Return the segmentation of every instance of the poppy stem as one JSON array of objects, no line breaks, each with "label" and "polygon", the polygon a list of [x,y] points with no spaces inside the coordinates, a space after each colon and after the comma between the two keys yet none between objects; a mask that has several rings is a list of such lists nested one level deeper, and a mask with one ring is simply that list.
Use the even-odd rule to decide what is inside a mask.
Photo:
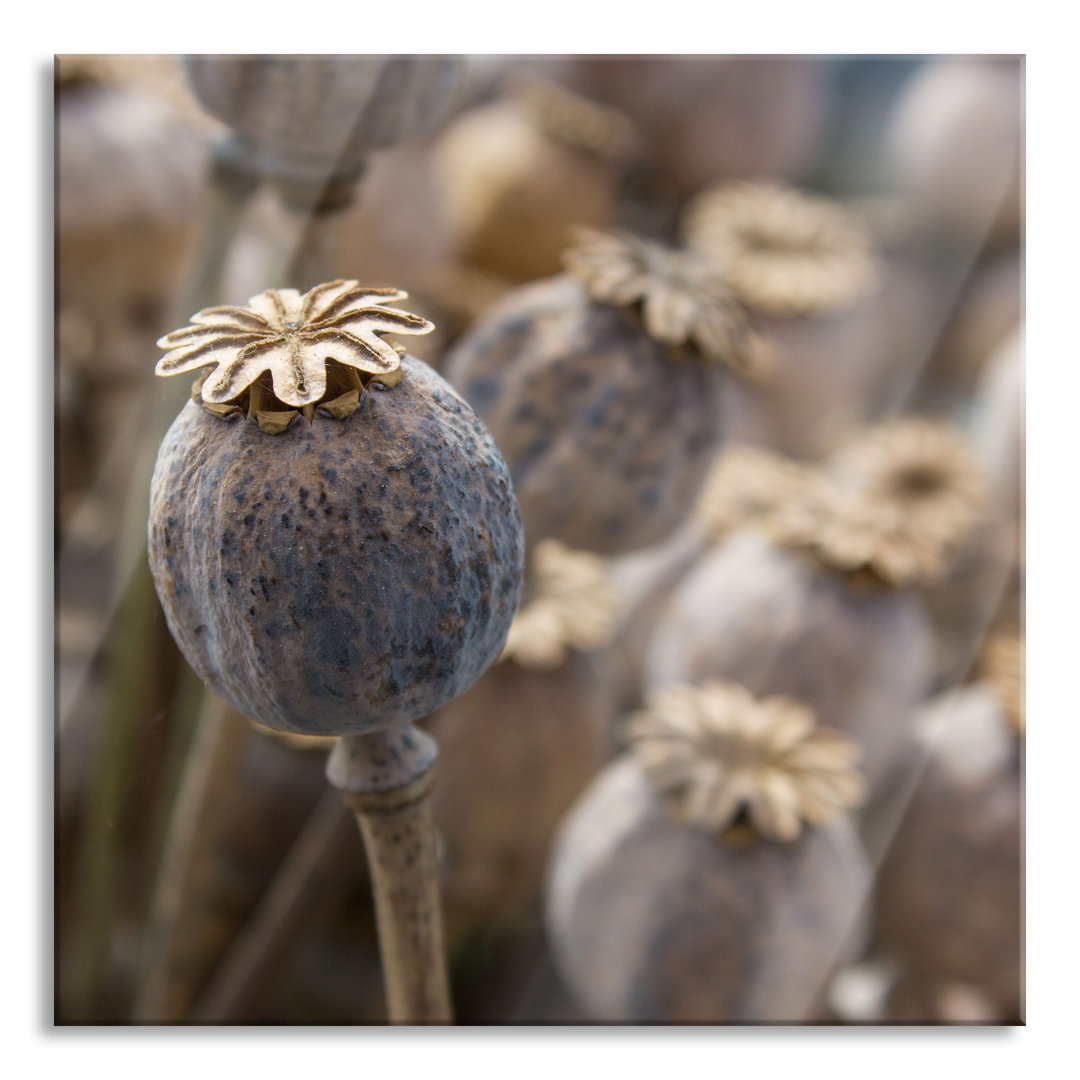
[{"label": "poppy stem", "polygon": [[398,725],[368,734],[341,736],[327,763],[327,780],[342,792],[345,802],[356,814],[369,860],[390,1023],[400,1024],[451,1024],[452,1016],[444,946],[435,832],[429,797],[437,751],[434,739],[411,725]]}]

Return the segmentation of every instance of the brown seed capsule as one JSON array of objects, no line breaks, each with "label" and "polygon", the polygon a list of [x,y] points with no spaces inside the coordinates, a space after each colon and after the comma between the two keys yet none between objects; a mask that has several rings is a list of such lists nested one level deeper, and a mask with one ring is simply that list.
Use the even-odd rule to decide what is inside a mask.
[{"label": "brown seed capsule", "polygon": [[978,644],[998,604],[1009,568],[1010,534],[1002,525],[1000,507],[988,499],[989,487],[984,470],[960,430],[940,421],[910,415],[868,428],[852,439],[825,466],[830,474],[886,514],[898,509],[910,530],[932,541],[941,555],[936,572],[917,585],[934,625],[935,686],[954,685],[968,673]]},{"label": "brown seed capsule", "polygon": [[866,777],[874,788],[904,760],[911,737],[909,716],[930,685],[932,659],[930,624],[916,596],[840,573],[799,552],[777,544],[753,528],[738,531],[704,556],[675,590],[657,624],[646,659],[645,686],[717,678],[736,679],[755,694],[781,694],[808,704],[822,723],[850,735],[861,748]]},{"label": "brown seed capsule", "polygon": [[745,441],[763,443],[801,457],[817,458],[847,426],[865,419],[880,390],[887,353],[880,348],[882,262],[868,228],[844,206],[833,200],[776,183],[725,183],[704,191],[687,207],[682,228],[688,245],[714,262],[738,298],[750,309],[771,361],[767,386],[743,388],[734,396],[730,422]]},{"label": "brown seed capsule", "polygon": [[261,170],[285,185],[285,194],[332,180],[355,180],[372,151],[430,130],[446,117],[464,94],[464,66],[461,58],[450,56],[283,56],[240,56],[200,55],[186,57],[187,72],[194,92],[206,109],[248,140],[258,156]]},{"label": "brown seed capsule", "polygon": [[818,149],[821,133],[829,112],[826,66],[818,60],[794,56],[622,57],[607,56],[570,58],[554,74],[573,89],[624,110],[646,138],[649,156],[657,172],[680,198],[720,178],[795,176],[808,165]]},{"label": "brown seed capsule", "polygon": [[436,144],[433,164],[439,179],[443,204],[460,260],[518,283],[558,273],[571,228],[578,225],[609,226],[616,218],[621,171],[629,160],[633,140],[627,120],[613,110],[596,104],[552,84],[537,83],[465,113],[449,127]]},{"label": "brown seed capsule", "polygon": [[858,941],[869,872],[854,832],[843,815],[863,794],[851,744],[838,735],[815,728],[809,711],[784,699],[756,702],[736,684],[716,683],[701,687],[677,686],[652,696],[636,723],[634,752],[605,768],[578,802],[558,837],[550,878],[546,919],[559,970],[590,1019],[605,1022],[798,1022],[820,1018],[827,981]]},{"label": "brown seed capsule", "polygon": [[[149,561],[171,631],[194,670],[224,701],[269,727],[304,734],[360,733],[417,719],[468,687],[499,654],[517,605],[522,581],[523,540],[508,472],[489,435],[464,401],[424,363],[404,355],[392,365],[365,344],[365,308],[348,310],[348,296],[368,297],[352,283],[337,281],[301,297],[287,290],[263,300],[311,314],[311,320],[284,318],[283,328],[254,309],[227,309],[231,322],[247,319],[250,342],[233,326],[221,330],[222,352],[186,342],[224,317],[217,308],[202,313],[193,326],[162,339],[179,369],[222,361],[206,382],[221,400],[215,414],[193,400],[182,410],[162,442],[151,485]],[[399,380],[391,390],[373,382],[338,397],[342,363],[315,364],[328,353],[350,364],[370,355],[371,371],[387,371]],[[247,406],[265,427],[245,419],[239,402],[259,388],[261,362],[280,365],[282,401],[266,385]],[[256,382],[234,384],[232,399],[223,389],[240,368]],[[343,328],[358,321],[360,337],[342,341]],[[399,312],[395,316],[407,333],[410,318]],[[265,420],[291,412],[278,426]],[[279,389],[279,367],[272,367],[275,391]]]},{"label": "brown seed capsule", "polygon": [[552,536],[575,548],[609,554],[644,547],[663,538],[679,524],[696,496],[722,431],[717,410],[727,378],[723,366],[745,369],[751,365],[751,339],[742,311],[719,276],[700,260],[633,237],[588,232],[566,255],[573,273],[521,288],[497,305],[451,353],[445,371],[486,422],[510,465],[530,544]]}]

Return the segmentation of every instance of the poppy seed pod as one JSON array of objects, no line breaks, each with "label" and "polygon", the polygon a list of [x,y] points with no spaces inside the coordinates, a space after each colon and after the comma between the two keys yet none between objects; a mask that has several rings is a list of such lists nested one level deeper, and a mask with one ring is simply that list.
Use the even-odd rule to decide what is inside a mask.
[{"label": "poppy seed pod", "polygon": [[465,94],[463,59],[451,56],[282,56],[193,55],[184,59],[192,90],[206,109],[238,132],[254,150],[261,171],[282,183],[286,194],[324,185],[330,178],[346,183],[357,178],[371,152],[434,129]]},{"label": "poppy seed pod", "polygon": [[845,812],[861,800],[864,785],[853,765],[857,752],[846,738],[814,726],[811,712],[785,698],[757,701],[736,684],[717,681],[700,686],[674,685],[652,693],[631,726],[633,751],[604,769],[575,806],[558,837],[549,880],[547,924],[557,966],[575,998],[593,1021],[647,1023],[802,1022],[823,1017],[823,993],[832,974],[859,943],[870,870]]},{"label": "poppy seed pod", "polygon": [[549,536],[575,548],[609,555],[645,547],[671,534],[692,505],[722,434],[719,410],[730,366],[744,370],[752,366],[752,340],[741,309],[720,277],[697,257],[627,235],[585,232],[565,256],[572,273],[518,289],[496,306],[451,352],[444,370],[487,424],[511,469],[530,546]]},{"label": "poppy seed pod", "polygon": [[620,184],[632,158],[634,140],[628,121],[613,109],[595,104],[553,84],[535,82],[510,95],[462,114],[439,138],[432,161],[440,182],[441,200],[456,249],[464,262],[519,283],[560,272],[562,253],[573,225],[609,226],[617,217]]},{"label": "poppy seed pod", "polygon": [[931,540],[942,556],[940,570],[917,588],[931,619],[934,635],[935,687],[952,686],[967,674],[982,635],[997,606],[1007,578],[1011,538],[997,506],[989,499],[986,473],[962,432],[951,424],[925,417],[905,416],[861,431],[824,466],[828,474],[887,513],[898,510],[914,533]]},{"label": "poppy seed pod", "polygon": [[852,737],[862,750],[862,768],[874,789],[903,762],[911,738],[908,717],[930,685],[932,664],[930,623],[916,596],[842,573],[804,552],[787,548],[756,527],[738,530],[706,554],[676,588],[658,621],[645,661],[645,686],[722,677],[736,679],[754,694],[781,694],[807,703],[823,723]]},{"label": "poppy seed pod", "polygon": [[244,308],[209,308],[159,343],[170,350],[157,369],[165,375],[216,363],[163,439],[151,483],[149,562],[171,632],[189,663],[222,700],[269,727],[301,734],[358,734],[418,719],[470,686],[501,651],[520,595],[524,541],[508,472],[487,431],[456,392],[420,360],[400,355],[375,332],[424,333],[432,324],[374,302],[403,299],[404,293],[337,280],[300,295],[292,290],[267,290]]},{"label": "poppy seed pod", "polygon": [[688,205],[681,228],[688,246],[713,262],[739,300],[751,311],[771,362],[767,385],[741,388],[726,403],[733,436],[813,460],[820,456],[846,427],[864,420],[877,403],[889,356],[881,346],[883,261],[869,229],[857,216],[835,200],[779,184],[742,182],[721,184],[703,191]]},{"label": "poppy seed pod", "polygon": [[652,165],[680,199],[717,179],[759,177],[791,178],[806,170],[816,153],[831,110],[827,65],[819,59],[793,56],[623,57],[568,57],[552,74],[579,92],[623,109],[642,133]]}]

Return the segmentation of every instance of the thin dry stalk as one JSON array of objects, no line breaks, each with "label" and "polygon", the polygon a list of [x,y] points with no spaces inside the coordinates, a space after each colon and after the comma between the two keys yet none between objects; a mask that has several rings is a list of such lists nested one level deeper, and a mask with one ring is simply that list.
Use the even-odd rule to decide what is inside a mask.
[{"label": "thin dry stalk", "polygon": [[347,805],[356,813],[369,861],[390,1023],[402,1024],[450,1024],[452,1019],[443,934],[436,838],[429,798],[437,749],[432,738],[410,725],[397,725],[392,728],[360,736],[341,736],[326,765],[329,782],[341,791]]},{"label": "thin dry stalk", "polygon": [[248,740],[254,736],[248,721],[208,694],[206,708],[194,740],[172,817],[162,868],[153,902],[147,939],[146,964],[134,1008],[134,1020],[146,1023],[172,1023],[184,1019],[206,971],[206,949],[204,945],[205,898],[212,890],[213,854],[222,831],[229,824],[219,805],[226,798]]},{"label": "thin dry stalk", "polygon": [[242,1023],[251,1013],[282,965],[283,957],[299,939],[314,907],[327,899],[327,887],[333,884],[337,853],[341,851],[351,826],[348,815],[336,793],[328,791],[316,806],[264,896],[192,1014],[196,1022],[208,1024]]}]

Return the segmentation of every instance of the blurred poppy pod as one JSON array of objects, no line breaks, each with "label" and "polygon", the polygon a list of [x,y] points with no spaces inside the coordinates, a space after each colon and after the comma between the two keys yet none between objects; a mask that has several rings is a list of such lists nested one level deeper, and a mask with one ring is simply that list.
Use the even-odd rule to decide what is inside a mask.
[{"label": "blurred poppy pod", "polygon": [[710,468],[700,494],[687,521],[666,541],[649,549],[611,558],[608,573],[620,597],[620,616],[614,641],[602,658],[616,714],[641,706],[645,660],[655,627],[674,591],[710,548],[730,534],[801,492],[812,474],[808,467],[760,448],[737,444],[723,447]]},{"label": "blurred poppy pod", "polygon": [[310,201],[311,192],[340,187],[347,192],[373,151],[433,130],[464,99],[465,71],[463,58],[448,56],[243,56],[193,55],[184,59],[192,90],[207,110],[244,138],[260,173],[278,182],[287,198],[294,195],[302,202]]},{"label": "blurred poppy pod", "polygon": [[988,997],[996,1008],[999,1020],[1016,1020],[1022,1016],[1022,742],[1016,726],[1022,723],[1021,652],[1013,652],[1021,658],[1010,682],[986,680],[939,696],[924,710],[919,729],[921,750],[917,783],[909,797],[879,872],[875,903],[877,930],[883,948],[901,965],[908,980],[924,987],[923,1000],[934,1001],[952,984],[969,985]]},{"label": "blurred poppy pod", "polygon": [[807,168],[818,151],[830,109],[829,76],[819,60],[795,56],[627,57],[570,57],[552,75],[581,93],[622,109],[641,132],[651,165],[678,199],[722,179],[763,178],[792,179]]},{"label": "blurred poppy pod", "polygon": [[223,700],[268,727],[300,734],[357,734],[420,718],[472,684],[500,652],[520,596],[523,539],[508,472],[486,430],[454,390],[422,362],[397,353],[378,332],[425,333],[431,323],[387,306],[406,294],[336,280],[301,295],[292,290],[267,290],[243,308],[210,308],[193,317],[193,325],[165,336],[159,373],[171,374],[215,364],[164,437],[151,482],[149,562],[170,629],[190,665]]},{"label": "blurred poppy pod", "polygon": [[166,92],[172,77],[183,93],[182,79],[170,70],[171,57],[60,57],[57,63],[56,128],[63,150],[56,159],[56,257],[58,305],[85,324],[89,348],[65,351],[65,359],[80,365],[90,379],[121,374],[134,380],[144,361],[133,342],[144,340],[147,326],[156,325],[170,304],[194,249],[197,226],[203,206],[204,174],[209,157],[210,135],[192,103],[187,110]]},{"label": "blurred poppy pod", "polygon": [[865,429],[849,441],[825,466],[835,479],[887,513],[900,513],[913,533],[932,541],[941,556],[940,570],[917,585],[934,625],[935,686],[951,686],[967,675],[982,636],[1000,601],[1011,562],[1011,534],[1001,528],[1000,510],[990,500],[986,473],[964,435],[949,423],[922,417],[904,417]]},{"label": "blurred poppy pod", "polygon": [[520,288],[501,301],[455,346],[446,362],[447,375],[485,421],[510,466],[530,545],[550,536],[578,549],[610,554],[646,547],[672,532],[692,505],[723,432],[719,418],[720,399],[730,379],[729,369],[753,371],[754,344],[741,308],[721,278],[702,260],[629,235],[588,232],[565,255],[571,273]]},{"label": "blurred poppy pod", "polygon": [[812,714],[796,702],[778,698],[758,701],[735,683],[713,682],[701,686],[673,685],[654,691],[632,725],[633,750],[603,770],[578,802],[559,833],[549,880],[546,915],[555,959],[568,988],[592,1021],[649,1023],[802,1022],[823,1016],[823,993],[832,974],[860,943],[869,869],[846,814],[864,795],[852,743],[814,725]]},{"label": "blurred poppy pod", "polygon": [[817,458],[846,427],[867,418],[879,392],[887,353],[880,349],[882,264],[868,227],[835,200],[772,183],[723,183],[699,194],[686,209],[682,228],[687,244],[713,262],[739,300],[751,311],[771,362],[766,386],[745,388],[732,401],[732,419],[742,437],[802,457]]},{"label": "blurred poppy pod", "polygon": [[791,495],[768,507],[709,551],[679,585],[658,621],[645,661],[645,686],[717,678],[736,679],[754,694],[780,694],[806,703],[824,723],[852,737],[862,752],[863,769],[873,790],[903,762],[910,740],[910,714],[931,684],[932,640],[928,617],[910,585],[939,570],[940,559],[936,544],[906,527],[900,515],[854,498],[807,469],[801,486],[794,475]]},{"label": "blurred poppy pod", "polygon": [[594,656],[613,636],[617,599],[598,556],[568,550],[556,540],[541,541],[531,556],[522,603],[501,658],[470,690],[439,709],[423,724],[440,743],[440,782],[432,791],[434,817],[444,842],[443,895],[450,932],[466,925],[490,925],[518,915],[538,900],[551,842],[561,818],[610,753],[609,710]]},{"label": "blurred poppy pod", "polygon": [[886,132],[886,153],[892,162],[899,192],[946,236],[969,248],[1014,246],[1020,241],[1023,223],[1024,147],[1025,134],[1023,57],[959,56],[934,58],[914,72],[896,104]]},{"label": "blurred poppy pod", "polygon": [[459,116],[439,138],[433,155],[444,211],[459,260],[518,283],[558,273],[572,226],[606,227],[615,223],[623,177],[635,156],[635,136],[628,121],[617,110],[592,102],[554,84],[537,81]]}]

